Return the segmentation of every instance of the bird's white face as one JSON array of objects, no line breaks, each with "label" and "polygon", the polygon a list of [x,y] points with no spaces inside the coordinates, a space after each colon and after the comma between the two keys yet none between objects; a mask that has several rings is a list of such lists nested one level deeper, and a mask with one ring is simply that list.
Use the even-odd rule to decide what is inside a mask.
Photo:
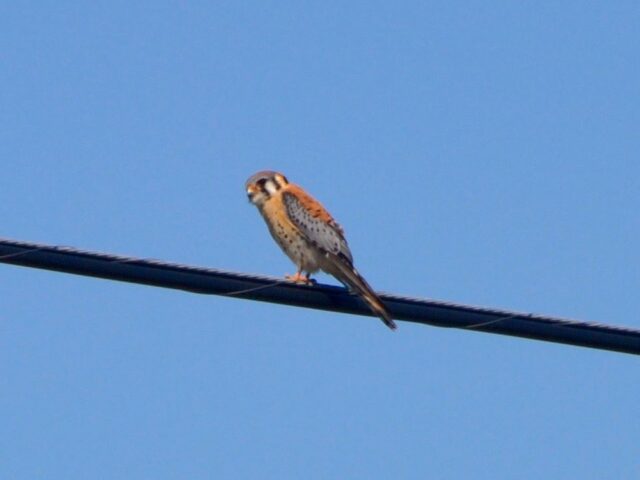
[{"label": "bird's white face", "polygon": [[250,178],[246,184],[246,190],[250,202],[259,207],[260,207],[274,195],[274,194],[288,183],[287,179],[283,175],[276,172],[259,172]]}]

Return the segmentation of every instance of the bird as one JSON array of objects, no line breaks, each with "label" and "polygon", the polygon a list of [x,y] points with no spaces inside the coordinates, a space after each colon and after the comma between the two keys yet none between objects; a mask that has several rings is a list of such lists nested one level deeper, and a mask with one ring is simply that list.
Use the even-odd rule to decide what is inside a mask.
[{"label": "bird", "polygon": [[247,180],[245,186],[249,201],[256,206],[265,221],[272,236],[278,245],[297,267],[297,273],[284,278],[297,283],[312,284],[311,274],[321,270],[333,276],[350,290],[360,296],[369,307],[390,329],[395,330],[396,325],[384,304],[368,283],[354,267],[353,258],[342,228],[322,205],[301,187],[288,181],[282,173],[266,170],[255,173]]}]

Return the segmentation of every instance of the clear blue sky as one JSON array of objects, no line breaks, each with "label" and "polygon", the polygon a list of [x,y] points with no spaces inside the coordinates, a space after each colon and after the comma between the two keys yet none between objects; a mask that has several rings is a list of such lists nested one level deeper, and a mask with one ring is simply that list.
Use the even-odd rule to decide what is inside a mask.
[{"label": "clear blue sky", "polygon": [[[292,266],[277,248],[244,192],[244,180],[258,169],[277,169],[316,195],[344,226],[358,267],[377,290],[639,327],[640,83],[640,7],[637,1],[589,2],[117,2],[8,2],[0,8],[0,197],[2,217],[0,236],[270,275],[292,273]],[[192,294],[0,265],[0,479],[161,478],[165,479],[251,478],[630,479],[640,475],[640,366],[638,357],[480,333],[432,328],[402,322],[393,334],[375,319]]]}]

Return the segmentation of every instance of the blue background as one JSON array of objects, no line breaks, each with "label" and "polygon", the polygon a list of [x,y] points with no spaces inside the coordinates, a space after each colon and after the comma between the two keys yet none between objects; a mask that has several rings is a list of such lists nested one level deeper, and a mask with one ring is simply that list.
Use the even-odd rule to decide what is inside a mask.
[{"label": "blue background", "polygon": [[[44,2],[10,2],[0,7],[0,197],[2,217],[0,236],[269,275],[293,272],[244,194],[244,180],[259,169],[278,169],[316,195],[344,226],[359,269],[377,290],[638,327],[640,164],[640,7],[637,1],[444,2]],[[637,478],[640,471],[640,371],[637,357],[480,333],[432,328],[403,322],[393,334],[376,319],[193,294],[0,265],[0,477],[4,479],[173,478],[582,478]]]}]

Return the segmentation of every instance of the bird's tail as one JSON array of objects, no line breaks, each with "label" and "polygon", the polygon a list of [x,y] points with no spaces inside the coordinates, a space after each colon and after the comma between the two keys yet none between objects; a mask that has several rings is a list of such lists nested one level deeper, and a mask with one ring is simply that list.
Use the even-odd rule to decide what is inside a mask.
[{"label": "bird's tail", "polygon": [[390,329],[395,330],[397,327],[390,314],[378,296],[372,288],[353,266],[338,261],[334,263],[335,271],[330,272],[340,281],[351,290],[360,295],[370,308]]}]

